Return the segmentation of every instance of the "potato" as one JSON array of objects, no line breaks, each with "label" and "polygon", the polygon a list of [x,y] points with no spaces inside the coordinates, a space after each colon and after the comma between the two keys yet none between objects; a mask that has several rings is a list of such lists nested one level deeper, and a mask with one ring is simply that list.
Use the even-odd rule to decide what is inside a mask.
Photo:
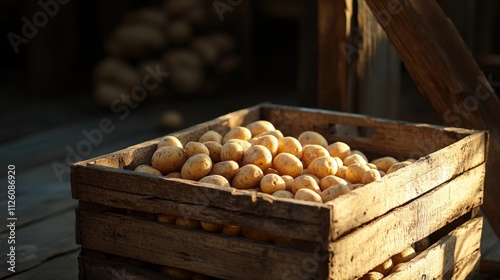
[{"label": "potato", "polygon": [[222,147],[222,146],[219,142],[210,140],[202,143],[207,147],[209,154],[210,157],[213,163],[216,163],[221,161],[220,154]]},{"label": "potato", "polygon": [[272,168],[267,168],[269,169],[264,170],[264,175],[271,174],[273,174],[280,175],[278,171],[276,169]]},{"label": "potato", "polygon": [[240,144],[236,143],[232,142],[234,143],[228,143],[224,144],[221,148],[220,155],[220,160],[223,161],[234,161],[238,163],[242,161],[245,152],[243,148]]},{"label": "potato", "polygon": [[254,145],[256,146],[251,146],[246,152],[245,150],[244,156],[242,161],[242,165],[253,164],[259,167],[263,171],[271,167],[272,165],[272,160],[273,160],[271,152],[265,147],[261,145]]},{"label": "potato", "polygon": [[177,218],[177,217],[172,215],[166,214],[160,213],[162,214],[158,214],[157,219],[160,222],[172,224],[174,224]]},{"label": "potato", "polygon": [[222,141],[223,137],[218,132],[211,130],[210,130],[206,132],[201,136],[200,137],[198,141],[202,143],[210,141],[214,141],[220,143],[218,144],[222,144]]},{"label": "potato", "polygon": [[413,247],[409,246],[410,247],[405,248],[402,252],[398,253],[391,257],[394,264],[395,265],[399,264],[400,263],[407,262],[412,259],[416,256],[416,253]]},{"label": "potato", "polygon": [[326,189],[320,193],[320,196],[325,203],[334,199],[344,194],[349,192],[350,190],[348,186],[341,184],[337,184]]},{"label": "potato", "polygon": [[340,167],[344,165],[342,159],[341,159],[338,157],[333,157],[336,162],[338,167]]},{"label": "potato", "polygon": [[362,187],[366,185],[364,184],[358,183],[360,184],[349,184],[348,186],[351,191],[353,191],[354,190]]},{"label": "potato", "polygon": [[366,165],[372,169],[378,170],[377,166],[375,164],[371,163],[367,163]]},{"label": "potato", "polygon": [[323,137],[320,133],[313,131],[304,131],[299,135],[298,140],[301,144],[303,146],[313,144],[319,145],[325,148],[328,146],[328,143],[324,136]]},{"label": "potato", "polygon": [[240,233],[240,227],[235,225],[223,225],[221,232],[222,234],[234,236],[238,236]]},{"label": "potato", "polygon": [[273,196],[283,198],[294,198],[294,194],[291,192],[287,190],[279,190],[275,192],[271,195]]},{"label": "potato", "polygon": [[371,163],[375,164],[377,168],[378,169],[382,171],[387,172],[387,171],[390,167],[396,163],[400,162],[399,161],[392,157],[381,157],[383,158],[378,158],[371,161]]},{"label": "potato", "polygon": [[278,149],[277,154],[283,153],[289,153],[295,156],[300,159],[302,156],[303,147],[297,139],[289,136],[285,137],[283,137],[278,139]]},{"label": "potato", "polygon": [[346,179],[346,174],[347,166],[343,165],[345,166],[339,166],[337,173],[335,174],[338,178],[339,177],[343,179]]},{"label": "potato", "polygon": [[151,161],[154,168],[165,174],[176,171],[179,171],[187,160],[187,156],[183,148],[175,146],[167,146],[159,148],[155,151],[152,157]]},{"label": "potato", "polygon": [[308,173],[316,176],[320,179],[325,177],[329,175],[335,175],[337,172],[338,168],[337,163],[334,158],[328,155],[329,156],[325,156],[317,158],[310,163],[307,169]]},{"label": "potato", "polygon": [[368,184],[372,182],[380,180],[381,178],[379,171],[374,169],[368,169],[363,175],[361,181],[361,183],[366,184]]},{"label": "potato", "polygon": [[176,225],[190,228],[195,228],[197,229],[201,227],[200,221],[183,217],[177,217],[175,221],[175,223]]},{"label": "potato", "polygon": [[300,189],[305,188],[310,189],[314,191],[319,194],[321,190],[315,179],[311,176],[307,175],[301,175],[297,177],[296,177],[292,185],[292,193],[296,194],[296,192]]},{"label": "potato", "polygon": [[174,136],[168,136],[170,135],[166,136],[161,139],[160,140],[157,145],[157,149],[167,146],[174,146],[178,147],[183,148],[183,144],[181,143],[179,139]]},{"label": "potato", "polygon": [[260,183],[260,187],[261,191],[268,194],[272,194],[280,190],[286,190],[286,184],[285,182],[279,175],[275,174],[266,174],[262,179]]},{"label": "potato", "polygon": [[339,142],[335,142],[326,147],[327,150],[332,157],[337,157],[341,159],[341,160],[350,155],[351,153],[351,151],[350,146],[343,142],[337,141]]},{"label": "potato", "polygon": [[156,169],[151,166],[147,165],[139,165],[133,170],[135,171],[143,173],[155,175],[160,175],[161,177],[162,173],[158,170]]},{"label": "potato", "polygon": [[203,143],[191,141],[185,145],[185,151],[188,158],[196,154],[204,154],[208,155],[210,154],[208,149]]},{"label": "potato", "polygon": [[224,187],[226,187],[230,188],[231,186],[228,180],[224,177],[220,175],[209,175],[200,179],[199,182],[201,182],[213,184]]},{"label": "potato", "polygon": [[362,277],[357,280],[379,280],[384,278],[384,275],[378,272],[372,271],[370,272],[369,272]]},{"label": "potato", "polygon": [[286,190],[290,192],[292,192],[292,187],[294,179],[292,176],[288,175],[281,175],[281,177],[285,182],[286,186]]},{"label": "potato", "polygon": [[272,164],[274,169],[275,169],[282,175],[289,175],[294,178],[303,174],[303,165],[299,158],[289,153],[284,152],[278,154],[273,160]]},{"label": "potato", "polygon": [[275,136],[269,135],[264,135],[262,136],[258,136],[253,138],[249,140],[249,143],[253,145],[261,145],[266,147],[271,153],[273,157],[276,156],[278,149],[278,140]]},{"label": "potato", "polygon": [[362,180],[364,173],[371,169],[365,164],[359,163],[355,163],[348,166],[346,172],[346,179],[353,183],[362,183]]},{"label": "potato", "polygon": [[371,270],[377,272],[378,272],[386,276],[390,274],[392,269],[393,269],[393,265],[392,258],[388,258],[388,259]]},{"label": "potato", "polygon": [[349,183],[345,180],[341,178],[334,175],[330,175],[323,177],[320,181],[319,185],[321,190],[323,191],[327,189],[332,186],[334,186],[339,184],[346,185],[346,187]]},{"label": "potato", "polygon": [[207,175],[211,171],[212,167],[212,162],[209,156],[205,154],[195,154],[187,160],[185,164],[182,166],[181,173],[181,178],[186,179],[197,181]]},{"label": "potato", "polygon": [[412,164],[412,162],[406,161],[402,161],[404,162],[399,162],[393,165],[387,170],[386,174],[389,174],[394,172],[400,169]]},{"label": "potato", "polygon": [[247,141],[251,139],[252,138],[252,134],[248,128],[239,126],[233,128],[224,135],[222,142],[222,144],[225,144],[228,140],[233,139],[239,139]]},{"label": "potato", "polygon": [[351,150],[351,155],[353,154],[357,154],[361,156],[365,161],[366,162],[368,163],[369,162],[368,159],[364,153],[358,150]]},{"label": "potato", "polygon": [[200,221],[200,224],[202,228],[203,229],[210,232],[218,232],[222,229],[223,225],[209,222],[204,221]]},{"label": "potato", "polygon": [[271,130],[273,131],[268,131],[260,134],[257,136],[261,136],[270,135],[276,137],[278,140],[284,137],[283,133],[279,130]]},{"label": "potato", "polygon": [[209,175],[220,175],[224,177],[228,180],[230,180],[237,174],[239,170],[239,166],[238,163],[232,160],[227,160],[229,161],[222,161],[214,164],[211,171],[210,171]]},{"label": "potato", "polygon": [[254,188],[259,186],[260,182],[264,175],[262,170],[257,166],[253,164],[247,164],[239,169],[238,173],[233,177],[231,186],[237,189],[247,189]]},{"label": "potato", "polygon": [[273,235],[269,233],[256,229],[254,229],[242,227],[240,233],[240,235],[246,238],[258,241],[265,242],[271,242],[273,239]]},{"label": "potato", "polygon": [[351,154],[343,159],[344,166],[348,166],[355,163],[367,164],[367,162],[361,155],[357,154]]},{"label": "potato", "polygon": [[252,145],[250,142],[240,139],[230,139],[224,144],[232,143],[236,143],[242,146],[244,152],[249,149]]},{"label": "potato", "polygon": [[395,264],[392,269],[391,272],[392,273],[403,270],[401,269],[406,263],[407,262],[403,262],[401,263]]},{"label": "potato", "polygon": [[304,188],[297,190],[297,192],[295,194],[294,199],[306,201],[321,202],[319,203],[323,202],[321,196],[316,192],[310,189],[306,188]]},{"label": "potato", "polygon": [[167,178],[181,178],[181,173],[177,171],[176,172],[172,172],[167,174],[167,175],[164,176]]},{"label": "potato", "polygon": [[246,128],[249,129],[252,135],[252,137],[254,137],[265,132],[271,131],[275,130],[275,129],[274,125],[270,122],[265,120],[259,120],[248,124],[247,126],[246,124]]},{"label": "potato", "polygon": [[301,160],[303,164],[304,168],[307,168],[311,162],[317,158],[325,156],[329,156],[329,154],[325,147],[315,144],[304,145],[303,147]]},{"label": "potato", "polygon": [[184,279],[188,280],[192,279],[193,273],[189,271],[182,269],[171,267],[165,266],[161,268],[160,269],[160,273],[168,275],[173,277],[176,279],[180,279],[184,280]]},{"label": "potato", "polygon": [[414,243],[412,246],[418,255],[418,252],[421,252],[425,250],[429,247],[430,247],[431,243],[430,239],[427,237],[424,238]]}]

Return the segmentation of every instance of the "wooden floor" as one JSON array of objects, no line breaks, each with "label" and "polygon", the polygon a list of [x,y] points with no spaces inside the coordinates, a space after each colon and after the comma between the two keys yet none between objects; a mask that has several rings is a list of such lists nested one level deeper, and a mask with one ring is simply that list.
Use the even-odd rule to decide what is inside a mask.
[{"label": "wooden floor", "polygon": [[[6,182],[7,165],[11,164],[16,166],[16,202],[15,217],[17,217],[15,235],[16,245],[16,260],[15,273],[8,272],[6,264],[7,240],[9,233],[6,227],[0,227],[1,264],[0,279],[62,279],[77,279],[78,268],[76,259],[80,248],[75,242],[75,234],[74,230],[75,216],[74,211],[77,201],[71,199],[69,173],[64,173],[60,181],[52,166],[56,163],[67,165],[66,160],[73,161],[80,159],[72,157],[67,158],[70,150],[86,139],[83,130],[90,131],[97,128],[101,119],[110,118],[116,127],[112,133],[103,135],[103,142],[95,145],[85,158],[89,158],[118,150],[128,146],[161,136],[170,132],[159,127],[158,120],[161,113],[166,110],[175,109],[183,113],[186,118],[185,126],[189,126],[235,110],[267,101],[283,104],[295,104],[295,99],[285,94],[278,95],[260,91],[258,95],[242,91],[240,94],[223,96],[224,103],[206,97],[198,99],[141,103],[136,109],[130,109],[130,115],[124,120],[120,120],[118,114],[95,108],[89,100],[82,97],[60,100],[24,100],[13,97],[0,105],[0,156],[3,170],[0,182]],[[500,241],[486,224],[484,228],[481,253],[485,259],[500,260]],[[0,208],[2,213],[7,213],[7,189],[2,187]]]}]

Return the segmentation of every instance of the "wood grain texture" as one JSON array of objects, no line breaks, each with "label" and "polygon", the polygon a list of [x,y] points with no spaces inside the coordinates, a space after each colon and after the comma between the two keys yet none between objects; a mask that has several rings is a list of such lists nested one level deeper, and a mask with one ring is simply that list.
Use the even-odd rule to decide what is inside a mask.
[{"label": "wood grain texture", "polygon": [[500,101],[455,28],[436,2],[418,1],[400,1],[367,0],[366,2],[385,30],[421,93],[427,98],[445,125],[478,129],[489,130],[491,135],[488,159],[485,193],[485,201],[482,209],[486,216],[490,218],[492,226],[500,236],[500,219],[496,219],[500,214],[500,205],[498,201],[500,197],[499,173],[500,167]]},{"label": "wood grain texture", "polygon": [[482,190],[483,186],[481,178],[485,168],[483,164],[422,196],[394,210],[338,240],[332,242],[329,246],[333,255],[330,264],[332,268],[329,273],[333,279],[352,279],[356,277],[360,277],[371,269],[415,242],[429,235],[443,226],[478,206],[482,204]]},{"label": "wood grain texture", "polygon": [[391,274],[383,279],[392,280],[398,279],[405,280],[421,279],[425,275],[426,279],[466,279],[465,275],[473,273],[475,266],[477,266],[479,258],[475,259],[480,255],[479,248],[481,239],[482,219],[480,216],[465,223],[444,237],[413,259],[407,263],[398,271]]},{"label": "wood grain texture", "polygon": [[52,280],[56,279],[61,280],[72,280],[77,279],[78,275],[78,269],[77,258],[80,250],[77,249],[66,254],[58,256],[43,263],[29,270],[16,275],[6,279],[11,280],[28,280],[32,279],[43,280]]}]

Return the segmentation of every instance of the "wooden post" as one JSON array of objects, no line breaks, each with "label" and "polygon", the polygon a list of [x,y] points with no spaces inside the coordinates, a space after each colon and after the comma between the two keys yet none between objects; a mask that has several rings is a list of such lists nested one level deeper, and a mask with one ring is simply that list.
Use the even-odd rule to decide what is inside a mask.
[{"label": "wooden post", "polygon": [[[452,24],[435,1],[366,0],[373,13],[386,32],[420,91],[429,101],[446,125],[478,129],[488,129],[490,133],[490,142],[486,175],[484,203],[482,208],[496,234],[500,236],[500,178],[499,174],[500,166],[500,102],[487,79],[478,66],[471,53]],[[434,145],[431,138],[425,144],[430,146]]]}]

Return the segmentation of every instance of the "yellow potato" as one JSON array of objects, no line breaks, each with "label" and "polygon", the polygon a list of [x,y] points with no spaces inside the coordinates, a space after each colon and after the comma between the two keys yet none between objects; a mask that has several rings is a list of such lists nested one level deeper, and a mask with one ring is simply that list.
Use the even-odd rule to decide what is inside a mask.
[{"label": "yellow potato", "polygon": [[361,155],[357,154],[351,154],[343,159],[344,166],[348,166],[355,163],[367,164],[367,162]]},{"label": "yellow potato", "polygon": [[343,165],[345,166],[339,166],[337,173],[335,174],[338,178],[339,177],[343,179],[346,179],[346,174],[347,166]]},{"label": "yellow potato", "polygon": [[371,161],[371,163],[375,164],[377,168],[378,169],[382,171],[387,172],[387,171],[390,167],[396,163],[400,162],[399,161],[392,157],[381,157],[383,158],[378,158]]},{"label": "yellow potato", "polygon": [[209,155],[212,160],[213,163],[216,163],[221,161],[220,154],[222,147],[222,146],[219,142],[215,141],[205,141],[207,142],[203,142],[203,143],[207,148],[209,152]]},{"label": "yellow potato", "polygon": [[223,138],[222,143],[223,144],[225,144],[228,140],[233,139],[239,139],[247,141],[251,139],[252,138],[252,134],[250,130],[248,128],[239,126],[233,128],[226,133]]},{"label": "yellow potato", "polygon": [[274,125],[270,122],[265,120],[259,120],[248,124],[246,127],[251,133],[253,137],[266,132],[275,130],[275,129]]},{"label": "yellow potato", "polygon": [[292,187],[294,179],[292,176],[288,175],[281,175],[281,177],[285,182],[286,186],[286,190],[290,192],[292,191]]},{"label": "yellow potato", "polygon": [[364,153],[358,150],[352,150],[351,152],[351,156],[353,154],[357,154],[361,156],[365,161],[367,163],[369,162],[368,159]]},{"label": "yellow potato", "polygon": [[292,193],[296,194],[297,190],[305,188],[310,189],[314,191],[319,194],[321,190],[315,179],[311,176],[307,175],[302,175],[295,178],[293,183],[292,186]]},{"label": "yellow potato", "polygon": [[403,267],[406,263],[407,262],[403,262],[401,263],[395,264],[392,269],[391,272],[392,273],[403,270],[400,268]]},{"label": "yellow potato", "polygon": [[337,163],[338,168],[339,167],[344,165],[342,159],[341,159],[338,157],[333,157]]},{"label": "yellow potato", "polygon": [[156,169],[151,166],[145,165],[139,165],[133,170],[135,171],[143,173],[155,175],[160,175],[161,177],[162,173],[158,170]]},{"label": "yellow potato", "polygon": [[204,154],[209,155],[209,151],[207,147],[203,143],[191,141],[185,145],[185,151],[188,158],[196,154]]},{"label": "yellow potato", "polygon": [[315,144],[311,144],[303,146],[302,153],[301,161],[302,161],[304,168],[307,168],[311,162],[317,158],[325,156],[329,156],[329,154],[327,150],[322,146]]},{"label": "yellow potato", "polygon": [[197,181],[207,175],[211,171],[212,167],[212,162],[209,156],[205,154],[196,154],[189,158],[186,162],[182,167],[181,172],[181,178],[186,179]]},{"label": "yellow potato", "polygon": [[167,146],[174,146],[178,147],[183,148],[183,146],[179,139],[174,136],[170,136],[168,135],[159,140],[158,144],[157,145],[157,149]]},{"label": "yellow potato", "polygon": [[365,164],[359,163],[355,163],[348,166],[346,172],[346,179],[350,181],[352,183],[362,183],[362,180],[364,173],[371,169]]},{"label": "yellow potato", "polygon": [[184,280],[184,279],[188,280],[192,279],[193,273],[189,271],[177,268],[164,266],[160,269],[160,273],[168,275],[176,279],[180,279]]},{"label": "yellow potato", "polygon": [[238,163],[242,161],[244,154],[244,150],[242,146],[240,144],[236,143],[227,143],[222,146],[220,153],[220,160],[223,161],[234,161]]},{"label": "yellow potato", "polygon": [[204,221],[200,221],[200,224],[202,228],[203,229],[210,232],[218,232],[222,229],[223,225],[209,222]]},{"label": "yellow potato", "polygon": [[390,274],[393,268],[393,265],[392,258],[388,258],[388,259],[371,270],[377,272],[378,272],[386,276]]},{"label": "yellow potato", "polygon": [[418,252],[421,252],[425,250],[429,247],[430,247],[431,243],[430,239],[427,237],[424,238],[414,243],[412,246],[418,255]]},{"label": "yellow potato", "polygon": [[183,148],[175,146],[166,146],[160,148],[155,151],[152,157],[151,161],[154,168],[158,170],[163,174],[167,174],[175,171],[179,171],[188,158]]},{"label": "yellow potato", "polygon": [[224,187],[231,187],[231,186],[228,180],[224,177],[220,175],[209,175],[200,179],[199,182],[201,182],[213,184]]},{"label": "yellow potato", "polygon": [[280,175],[278,171],[276,169],[272,168],[267,168],[269,169],[264,170],[264,175],[271,174],[275,174]]},{"label": "yellow potato", "polygon": [[319,133],[314,131],[304,131],[299,135],[298,140],[301,144],[303,146],[313,144],[319,145],[325,148],[328,146],[328,142],[327,142],[326,138]]},{"label": "yellow potato", "polygon": [[277,170],[281,175],[289,175],[294,178],[303,174],[303,165],[299,158],[289,153],[282,152],[284,153],[279,153],[273,160],[273,168]]},{"label": "yellow potato", "polygon": [[273,196],[283,198],[294,198],[294,194],[291,192],[287,190],[279,190],[275,192],[271,195]]},{"label": "yellow potato", "polygon": [[157,219],[160,222],[172,224],[174,224],[177,218],[176,216],[171,215],[161,213],[163,214],[158,214]]},{"label": "yellow potato", "polygon": [[238,236],[240,233],[240,227],[235,225],[223,225],[221,232],[223,234],[233,236]]},{"label": "yellow potato", "polygon": [[364,184],[359,183],[357,184],[349,184],[348,186],[351,191],[353,191],[354,190],[362,187],[366,185]]},{"label": "yellow potato", "polygon": [[261,145],[267,148],[271,153],[273,157],[277,154],[278,148],[278,140],[275,136],[269,135],[265,135],[261,136],[258,136],[249,140],[250,144],[253,145]]},{"label": "yellow potato", "polygon": [[167,178],[182,178],[181,175],[181,173],[177,171],[176,172],[172,172],[167,174],[167,175],[164,176]]},{"label": "yellow potato", "polygon": [[323,177],[320,181],[319,185],[321,190],[323,191],[327,189],[332,186],[334,186],[339,184],[346,185],[346,187],[349,183],[345,180],[341,178],[334,175],[330,175]]},{"label": "yellow potato", "polygon": [[250,143],[250,142],[240,139],[230,139],[224,144],[231,143],[236,143],[242,146],[243,150],[245,151],[252,146]]},{"label": "yellow potato", "polygon": [[237,162],[232,160],[227,160],[229,161],[222,161],[214,164],[211,171],[210,171],[209,175],[220,175],[224,177],[228,180],[230,180],[237,174],[239,170],[239,166]]},{"label": "yellow potato", "polygon": [[284,137],[283,133],[279,130],[271,130],[273,131],[269,131],[259,134],[258,136],[270,135],[275,136],[279,141],[279,139]]},{"label": "yellow potato", "polygon": [[400,162],[396,163],[389,168],[386,173],[387,174],[393,173],[394,172],[400,169],[412,164],[412,162],[406,161],[402,161],[404,162]]},{"label": "yellow potato", "polygon": [[377,181],[381,179],[380,173],[378,170],[374,169],[369,169],[363,174],[362,178],[361,183],[366,184],[368,184],[372,182]]},{"label": "yellow potato", "polygon": [[242,165],[253,164],[257,166],[263,170],[263,171],[271,167],[273,158],[271,152],[265,147],[261,145],[254,145],[256,146],[252,146],[246,151],[245,151],[242,162]]},{"label": "yellow potato", "polygon": [[264,175],[262,170],[257,166],[253,164],[248,164],[241,167],[237,173],[232,180],[231,186],[237,189],[246,189],[255,188],[259,186],[260,182]]},{"label": "yellow potato", "polygon": [[327,151],[329,152],[330,156],[335,157],[339,157],[337,158],[343,159],[351,154],[351,151],[350,146],[343,142],[337,141],[339,142],[335,142],[326,147]]},{"label": "yellow potato", "polygon": [[265,242],[269,242],[273,240],[273,235],[266,232],[260,230],[242,227],[240,233],[240,235],[246,238],[258,241]]},{"label": "yellow potato", "polygon": [[286,190],[286,184],[285,182],[279,175],[275,174],[266,174],[262,179],[260,183],[260,187],[261,191],[268,194],[272,194],[280,190]]},{"label": "yellow potato", "polygon": [[375,164],[371,163],[367,163],[366,165],[372,169],[378,170],[377,166]]},{"label": "yellow potato", "polygon": [[322,202],[323,202],[321,196],[316,192],[310,189],[306,188],[304,188],[297,190],[297,192],[295,194],[294,199],[305,201]]},{"label": "yellow potato", "polygon": [[416,255],[416,253],[413,247],[409,246],[410,247],[405,248],[402,252],[398,253],[391,257],[394,264],[395,265],[399,264],[400,263],[407,262],[414,258]]},{"label": "yellow potato", "polygon": [[317,158],[310,163],[307,169],[308,173],[316,176],[320,179],[325,177],[329,175],[334,175],[338,172],[338,168],[336,160],[332,157],[328,155],[329,156],[325,156]]},{"label": "yellow potato", "polygon": [[190,228],[197,228],[197,229],[201,227],[200,221],[183,217],[177,217],[175,221],[175,223],[176,225]]},{"label": "yellow potato", "polygon": [[362,277],[357,280],[380,280],[384,278],[384,275],[378,272],[372,271],[370,272],[369,272]]},{"label": "yellow potato", "polygon": [[348,186],[341,184],[337,184],[326,189],[320,193],[320,196],[325,203],[334,199],[344,194],[349,192],[350,190]]},{"label": "yellow potato", "polygon": [[297,139],[289,136],[281,138],[278,139],[278,148],[277,152],[278,154],[283,153],[288,153],[293,155],[300,159],[302,156],[303,147]]},{"label": "yellow potato", "polygon": [[210,130],[206,132],[199,138],[198,142],[204,143],[210,141],[214,141],[219,143],[220,144],[222,143],[222,139],[223,139],[222,135],[215,131],[211,130]]}]

